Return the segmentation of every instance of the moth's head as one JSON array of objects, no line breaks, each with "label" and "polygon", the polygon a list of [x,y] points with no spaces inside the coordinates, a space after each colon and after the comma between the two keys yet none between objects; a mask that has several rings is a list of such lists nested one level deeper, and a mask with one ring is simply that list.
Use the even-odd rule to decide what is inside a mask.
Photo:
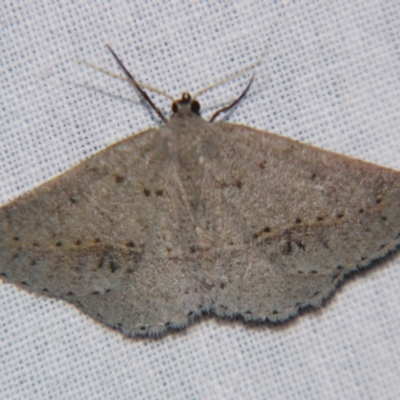
[{"label": "moth's head", "polygon": [[183,93],[180,99],[173,101],[171,107],[173,114],[173,116],[178,115],[182,116],[185,115],[200,115],[200,103],[195,99],[193,99],[189,93],[185,92],[186,93]]}]

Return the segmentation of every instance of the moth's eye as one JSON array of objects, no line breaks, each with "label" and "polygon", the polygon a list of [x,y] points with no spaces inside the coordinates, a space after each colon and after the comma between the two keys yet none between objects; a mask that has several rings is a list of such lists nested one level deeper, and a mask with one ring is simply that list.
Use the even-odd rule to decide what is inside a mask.
[{"label": "moth's eye", "polygon": [[175,113],[178,111],[178,106],[176,102],[173,102],[171,106],[172,112]]},{"label": "moth's eye", "polygon": [[197,100],[193,100],[191,104],[190,108],[193,113],[198,114],[200,109],[200,104]]}]

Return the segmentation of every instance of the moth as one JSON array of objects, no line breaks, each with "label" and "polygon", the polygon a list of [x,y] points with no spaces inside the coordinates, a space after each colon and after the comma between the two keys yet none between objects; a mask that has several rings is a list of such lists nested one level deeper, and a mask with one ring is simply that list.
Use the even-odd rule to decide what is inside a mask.
[{"label": "moth", "polygon": [[283,321],[297,314],[299,309],[308,306],[319,307],[345,276],[396,249],[400,242],[400,172],[307,145],[278,135],[243,126],[215,120],[218,115],[234,106],[246,93],[252,81],[236,101],[216,112],[208,122],[200,116],[200,103],[188,93],[172,103],[172,115],[168,121],[112,50],[108,47],[128,80],[164,122],[163,126],[147,130],[106,148],[68,171],[21,196],[0,208],[0,275],[3,280],[33,292],[65,300],[96,320],[129,336],[162,334],[168,330],[184,328],[194,318],[204,313],[212,313],[220,317],[240,316],[246,321]]}]

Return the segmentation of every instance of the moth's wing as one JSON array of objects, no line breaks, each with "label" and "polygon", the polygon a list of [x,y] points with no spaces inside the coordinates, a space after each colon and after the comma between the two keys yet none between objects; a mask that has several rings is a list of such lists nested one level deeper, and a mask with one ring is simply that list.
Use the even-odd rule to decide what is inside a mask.
[{"label": "moth's wing", "polygon": [[219,315],[242,314],[246,320],[267,319],[274,321],[283,320],[297,313],[299,308],[309,305],[318,306],[324,298],[330,295],[339,281],[349,272],[367,266],[374,259],[383,256],[400,244],[400,172],[322,150],[279,136],[241,126],[218,123],[212,135],[212,143],[218,154],[204,162],[206,173],[202,193],[204,209],[199,225],[209,230],[218,251],[209,258],[217,261],[205,264],[210,282],[214,282],[212,298],[214,311]]},{"label": "moth's wing", "polygon": [[90,316],[129,335],[161,333],[169,326],[181,327],[186,325],[191,314],[199,313],[198,279],[190,266],[196,265],[197,260],[188,261],[185,257],[190,252],[182,238],[190,236],[190,212],[179,189],[176,166],[169,156],[166,143],[161,131],[156,129],[147,131],[109,147],[72,169],[0,209],[0,273],[3,279],[36,292],[63,299],[77,306]]}]

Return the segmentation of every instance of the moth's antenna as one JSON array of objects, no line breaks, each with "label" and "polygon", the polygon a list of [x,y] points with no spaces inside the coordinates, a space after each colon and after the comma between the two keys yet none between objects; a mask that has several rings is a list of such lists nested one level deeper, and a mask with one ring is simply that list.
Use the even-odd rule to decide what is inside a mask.
[{"label": "moth's antenna", "polygon": [[168,120],[163,114],[155,105],[148,95],[141,87],[138,82],[134,79],[130,72],[129,72],[113,50],[112,49],[109,44],[106,44],[107,49],[109,50],[116,61],[128,79],[128,80],[135,88],[139,93],[148,103],[153,109],[165,124],[166,122],[167,124]]},{"label": "moth's antenna", "polygon": [[249,82],[244,90],[239,97],[230,104],[218,110],[213,114],[209,120],[209,122],[213,122],[218,115],[222,113],[227,111],[232,108],[241,101],[248,91],[254,79],[255,75],[256,74],[253,74]]},{"label": "moth's antenna", "polygon": [[246,72],[250,71],[258,66],[264,59],[267,53],[268,48],[266,47],[259,59],[254,62],[240,71],[239,71],[224,79],[206,87],[202,89],[193,96],[195,98],[206,92],[219,86],[225,83],[245,74]]},{"label": "moth's antenna", "polygon": [[[131,80],[129,78],[121,76],[89,62],[82,60],[77,59],[73,59],[76,63],[81,64],[98,71],[102,73],[112,77],[129,83],[132,84]],[[138,81],[135,81],[141,86],[139,87],[144,88],[153,92],[161,95],[169,99],[169,100],[174,101],[174,97],[166,93],[159,89],[143,83]]]}]

